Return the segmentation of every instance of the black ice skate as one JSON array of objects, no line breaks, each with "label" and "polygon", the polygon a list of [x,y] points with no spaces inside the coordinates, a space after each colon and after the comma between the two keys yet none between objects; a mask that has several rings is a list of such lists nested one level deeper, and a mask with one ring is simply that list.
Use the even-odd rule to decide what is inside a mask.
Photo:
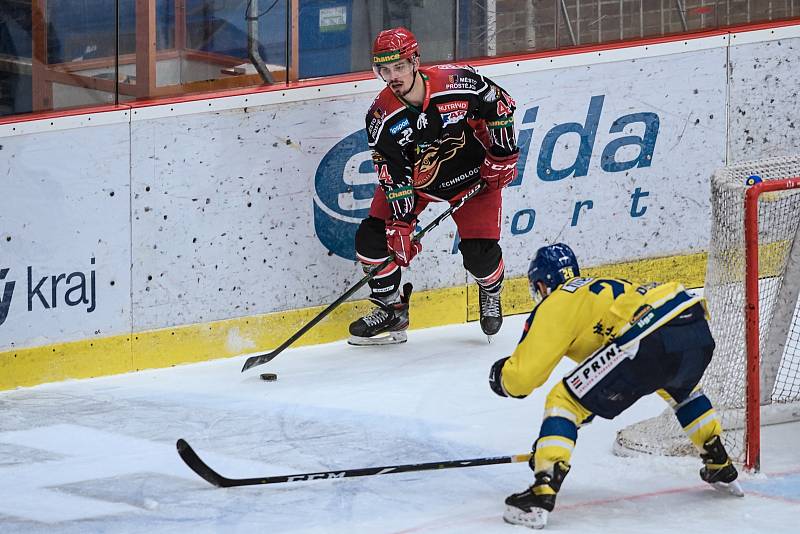
[{"label": "black ice skate", "polygon": [[723,492],[742,497],[744,493],[737,479],[738,473],[735,467],[732,463],[719,436],[715,436],[703,445],[706,452],[700,455],[704,463],[704,467],[700,471],[700,476],[702,480],[710,484],[716,489]]},{"label": "black ice skate", "polygon": [[535,483],[525,491],[510,495],[505,501],[506,509],[502,518],[508,523],[520,525],[535,529],[541,529],[546,526],[549,514],[555,506],[556,496],[565,477],[569,471],[570,466],[564,462],[558,462],[554,465],[552,474],[546,471],[535,473]]},{"label": "black ice skate", "polygon": [[479,285],[480,326],[482,330],[488,337],[488,341],[491,342],[491,336],[497,334],[501,327],[503,322],[501,302],[501,294],[502,286],[493,292],[489,292]]},{"label": "black ice skate", "polygon": [[409,325],[409,300],[412,289],[411,283],[406,283],[403,288],[403,293],[399,295],[399,300],[387,302],[379,298],[369,298],[377,306],[369,314],[351,323],[349,329],[351,336],[348,341],[349,344],[363,346],[396,344],[406,342],[407,338],[406,331]]}]

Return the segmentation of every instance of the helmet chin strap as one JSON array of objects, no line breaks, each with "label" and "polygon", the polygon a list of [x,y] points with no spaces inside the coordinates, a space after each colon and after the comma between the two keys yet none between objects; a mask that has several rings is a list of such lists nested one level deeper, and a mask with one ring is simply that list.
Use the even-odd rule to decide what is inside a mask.
[{"label": "helmet chin strap", "polygon": [[410,93],[413,89],[415,85],[418,71],[417,69],[414,69],[413,74],[413,80],[411,85],[407,91],[403,92],[401,96],[404,97]]}]

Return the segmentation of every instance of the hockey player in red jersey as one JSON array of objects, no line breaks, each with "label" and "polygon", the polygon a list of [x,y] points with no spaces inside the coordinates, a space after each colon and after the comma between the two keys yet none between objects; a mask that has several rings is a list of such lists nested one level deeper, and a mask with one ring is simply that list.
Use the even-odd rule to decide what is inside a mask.
[{"label": "hockey player in red jersey", "polygon": [[448,65],[421,68],[418,43],[413,34],[403,27],[380,32],[373,47],[373,69],[387,85],[375,99],[366,116],[366,129],[379,184],[375,192],[368,217],[360,224],[355,241],[356,254],[366,269],[381,263],[393,252],[395,260],[370,280],[371,300],[376,306],[374,311],[350,324],[350,343],[362,345],[405,342],[408,323],[408,294],[400,294],[401,272],[422,249],[421,243],[412,240],[418,216],[431,201],[455,202],[481,180],[486,182],[485,189],[452,214],[461,238],[459,246],[465,268],[476,280],[479,287],[480,323],[483,332],[489,336],[498,332],[502,323],[500,296],[504,274],[502,252],[499,245],[502,195],[500,190],[515,179],[518,154],[514,133],[515,102],[503,89],[468,66]]}]

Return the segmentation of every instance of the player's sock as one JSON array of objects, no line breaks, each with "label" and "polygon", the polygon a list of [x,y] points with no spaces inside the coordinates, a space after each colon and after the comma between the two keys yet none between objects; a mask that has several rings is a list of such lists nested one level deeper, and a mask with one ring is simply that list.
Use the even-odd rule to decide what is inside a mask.
[{"label": "player's sock", "polygon": [[506,508],[503,518],[507,523],[522,525],[530,528],[541,529],[546,526],[549,514],[554,508],[557,494],[565,477],[569,471],[570,465],[560,460],[554,465],[552,471],[541,471],[535,474],[535,483],[525,491],[511,495],[505,499]]}]

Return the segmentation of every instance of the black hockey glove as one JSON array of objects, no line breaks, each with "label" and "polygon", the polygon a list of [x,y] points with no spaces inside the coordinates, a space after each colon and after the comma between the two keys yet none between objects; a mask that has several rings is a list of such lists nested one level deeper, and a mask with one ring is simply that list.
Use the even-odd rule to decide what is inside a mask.
[{"label": "black hockey glove", "polygon": [[509,396],[503,387],[502,382],[502,369],[505,363],[510,357],[506,357],[499,360],[494,363],[490,371],[489,380],[489,384],[492,391],[496,394],[502,397],[507,397]]}]

